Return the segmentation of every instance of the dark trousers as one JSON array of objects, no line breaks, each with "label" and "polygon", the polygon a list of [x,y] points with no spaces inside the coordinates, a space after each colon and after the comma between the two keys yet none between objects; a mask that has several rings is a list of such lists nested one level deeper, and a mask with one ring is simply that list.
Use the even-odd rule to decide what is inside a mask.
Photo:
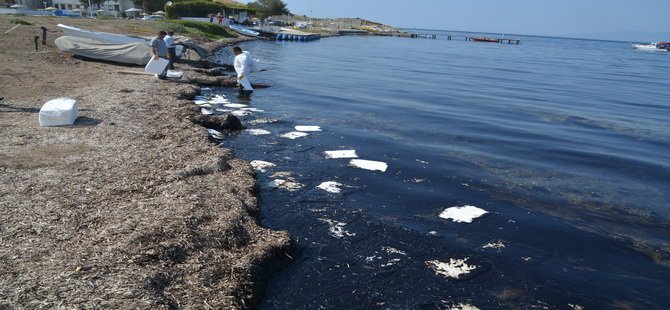
[{"label": "dark trousers", "polygon": [[[169,66],[169,65],[165,67],[164,71],[160,74],[158,76],[159,79],[165,79],[167,77],[167,73]],[[163,59],[168,59],[164,56],[158,56]]]},{"label": "dark trousers", "polygon": [[169,63],[168,68],[172,70],[175,70],[174,63],[176,59],[176,48],[168,48]]}]

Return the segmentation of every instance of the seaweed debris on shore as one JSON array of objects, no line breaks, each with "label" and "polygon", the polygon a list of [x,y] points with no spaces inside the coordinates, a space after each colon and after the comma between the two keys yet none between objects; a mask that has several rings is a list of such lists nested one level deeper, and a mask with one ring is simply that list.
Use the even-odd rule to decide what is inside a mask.
[{"label": "seaweed debris on shore", "polygon": [[[248,308],[259,301],[266,278],[290,258],[291,242],[286,232],[274,231],[259,226],[257,191],[251,166],[208,140],[208,131],[199,124],[198,110],[189,101],[200,91],[197,86],[160,81],[147,76],[119,75],[117,66],[99,61],[84,61],[59,52],[50,44],[40,52],[32,52],[30,38],[40,26],[55,28],[56,19],[24,17],[35,25],[18,28],[0,40],[2,55],[0,93],[5,99],[0,105],[0,125],[2,129],[0,159],[0,308],[231,308]],[[65,95],[78,99],[81,115],[72,127],[39,128],[37,113],[44,101]],[[77,20],[78,25],[94,27],[102,31],[113,31],[118,27],[143,27],[139,22]],[[6,17],[0,16],[0,25],[9,25]]]}]

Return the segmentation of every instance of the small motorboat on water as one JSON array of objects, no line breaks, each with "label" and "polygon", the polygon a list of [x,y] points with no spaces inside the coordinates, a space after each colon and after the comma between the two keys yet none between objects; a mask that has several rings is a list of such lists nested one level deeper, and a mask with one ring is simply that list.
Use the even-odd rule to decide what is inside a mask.
[{"label": "small motorboat on water", "polygon": [[257,37],[260,33],[251,29],[242,26],[236,25],[232,25],[232,24],[227,26],[234,31],[243,35],[253,37]]},{"label": "small motorboat on water", "polygon": [[643,50],[648,51],[655,51],[666,52],[670,51],[670,42],[653,42],[655,43],[645,44],[634,44],[631,46],[635,49]]}]

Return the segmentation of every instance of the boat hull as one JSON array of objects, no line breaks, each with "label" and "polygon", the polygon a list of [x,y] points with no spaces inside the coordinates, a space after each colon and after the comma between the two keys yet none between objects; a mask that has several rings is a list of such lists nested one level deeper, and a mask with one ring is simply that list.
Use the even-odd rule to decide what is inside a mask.
[{"label": "boat hull", "polygon": [[635,49],[646,51],[663,52],[668,52],[670,49],[670,45],[667,44],[667,42],[660,42],[662,43],[642,44],[634,44],[631,46]]},{"label": "boat hull", "polygon": [[84,38],[94,40],[105,43],[121,44],[140,43],[149,44],[149,41],[143,38],[133,37],[111,33],[93,31],[82,29],[75,27],[69,26],[62,24],[58,24],[58,27],[65,33],[69,36]]},{"label": "boat hull", "polygon": [[234,31],[240,34],[247,36],[253,37],[257,37],[260,33],[253,30],[249,29],[245,27],[234,25],[229,25],[229,28]]},{"label": "boat hull", "polygon": [[144,65],[148,63],[152,56],[151,48],[147,45],[141,42],[134,42],[122,44],[118,43],[101,42],[97,40],[82,37],[70,36],[61,36],[54,41],[56,45],[61,51],[74,54],[88,58],[114,62],[127,64]]}]

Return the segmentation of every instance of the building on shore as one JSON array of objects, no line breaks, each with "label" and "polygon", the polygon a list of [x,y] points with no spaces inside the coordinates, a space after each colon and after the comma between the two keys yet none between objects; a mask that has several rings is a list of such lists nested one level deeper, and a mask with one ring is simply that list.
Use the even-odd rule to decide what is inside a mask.
[{"label": "building on shore", "polygon": [[[135,7],[131,0],[107,0],[99,5],[93,4],[92,5],[91,9],[94,14],[101,15],[111,15],[117,17],[122,16],[122,13],[126,10]],[[57,9],[70,11],[75,10],[81,11],[83,15],[88,14],[88,10],[87,5],[84,5],[80,0],[53,0],[53,6]]]},{"label": "building on shore", "polygon": [[50,0],[44,0],[46,1],[38,0],[4,0],[6,3],[10,5],[10,6],[14,4],[23,5],[28,9],[34,10],[47,8],[47,7],[52,5],[54,3]]}]

